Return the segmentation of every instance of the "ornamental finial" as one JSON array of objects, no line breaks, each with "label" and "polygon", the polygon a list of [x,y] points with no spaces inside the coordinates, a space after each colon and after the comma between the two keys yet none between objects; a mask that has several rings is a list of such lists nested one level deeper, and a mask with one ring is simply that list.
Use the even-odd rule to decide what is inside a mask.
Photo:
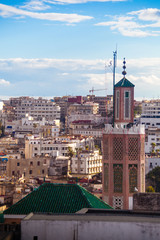
[{"label": "ornamental finial", "polygon": [[125,66],[126,62],[124,57],[123,66],[123,72],[122,73],[124,76],[125,79],[125,75],[128,73],[124,70],[126,69],[126,64]]}]

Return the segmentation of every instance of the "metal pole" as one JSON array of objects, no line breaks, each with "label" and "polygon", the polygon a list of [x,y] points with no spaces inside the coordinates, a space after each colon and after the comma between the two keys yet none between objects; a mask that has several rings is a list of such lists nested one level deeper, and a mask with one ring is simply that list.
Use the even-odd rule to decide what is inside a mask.
[{"label": "metal pole", "polygon": [[115,115],[114,117],[115,103],[114,88],[115,86],[115,72],[116,64],[117,54],[117,50],[113,52],[113,126],[114,128]]}]

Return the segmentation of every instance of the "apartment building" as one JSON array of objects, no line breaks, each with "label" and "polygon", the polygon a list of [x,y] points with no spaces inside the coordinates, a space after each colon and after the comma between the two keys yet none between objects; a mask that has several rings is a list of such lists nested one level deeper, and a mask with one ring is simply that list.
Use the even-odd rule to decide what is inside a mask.
[{"label": "apartment building", "polygon": [[160,128],[160,100],[158,99],[159,100],[154,100],[146,101],[148,100],[142,101],[142,114],[140,119],[140,123],[145,125],[146,130],[149,127],[156,127]]},{"label": "apartment building", "polygon": [[98,115],[99,107],[98,103],[88,102],[87,102],[83,104],[76,104],[70,105],[67,111],[67,114],[65,123],[65,127],[66,131],[69,131],[70,125],[72,122],[80,120],[86,121],[91,120],[91,121],[96,123],[100,123],[106,121],[104,120],[106,119],[99,114]]},{"label": "apartment building", "polygon": [[86,114],[98,114],[99,108],[99,104],[97,103],[91,102],[87,102],[83,104],[77,104],[77,103],[70,105],[67,111],[67,114],[70,115],[71,113]]},{"label": "apartment building", "polygon": [[88,95],[87,98],[89,100],[99,104],[99,114],[101,114],[101,116],[106,117],[107,115],[112,113],[113,111],[113,95],[102,96]]},{"label": "apartment building", "polygon": [[17,158],[13,155],[8,157],[7,168],[7,176],[11,178],[12,177],[19,178],[23,176],[25,180],[30,178],[31,177],[44,177],[48,176],[49,167],[50,165],[51,157],[46,156],[40,157],[34,157],[27,159],[21,158]]},{"label": "apartment building", "polygon": [[145,153],[151,153],[152,151],[152,150],[156,152],[157,150],[159,153],[160,149],[160,129],[156,127],[148,127],[150,128],[146,129],[145,147]]},{"label": "apartment building", "polygon": [[28,134],[37,134],[37,135],[41,134],[42,137],[55,137],[59,136],[60,126],[60,120],[46,120],[44,117],[40,120],[36,120],[32,117],[27,114],[25,115],[28,115],[20,120],[8,121],[6,121],[5,128],[5,133],[11,134],[13,133],[16,138],[23,138]]},{"label": "apartment building", "polygon": [[69,170],[70,170],[70,162],[69,157],[63,156],[56,156],[52,158],[49,169],[49,176],[58,176],[67,175]]},{"label": "apartment building", "polygon": [[89,136],[101,138],[102,136],[102,132],[104,128],[104,127],[101,126],[103,125],[92,123],[91,120],[76,120],[78,121],[74,121],[70,124],[69,133],[74,135],[78,135]]},{"label": "apartment building", "polygon": [[16,119],[20,119],[26,116],[26,114],[28,114],[33,117],[37,119],[40,119],[44,117],[48,120],[60,119],[60,107],[54,103],[54,101],[41,98],[36,99],[31,97],[21,97],[18,99],[17,101],[17,97],[15,102],[13,98],[10,99],[10,105],[11,103],[14,107],[15,111],[15,115]]},{"label": "apartment building", "polygon": [[27,139],[25,142],[25,158],[30,158],[38,156],[55,156],[59,155],[66,156],[68,155],[68,149],[69,147],[73,149],[74,152],[77,145],[75,142],[58,141],[55,140],[51,138],[52,139],[46,139],[36,138],[34,139]]},{"label": "apartment building", "polygon": [[61,113],[61,120],[65,121],[64,120],[67,113],[67,110],[69,106],[76,103],[81,104],[83,103],[83,97],[81,96],[77,96],[73,97],[69,96],[64,96],[62,97],[55,97],[54,100],[57,105],[59,105],[61,110],[60,109]]},{"label": "apartment building", "polygon": [[77,153],[73,158],[72,156],[71,165],[71,174],[76,175],[86,175],[90,178],[93,175],[101,172],[102,170],[102,155],[99,155],[99,150],[89,151],[85,150],[87,151],[83,151],[77,152]]},{"label": "apartment building", "polygon": [[156,157],[151,156],[153,157],[146,156],[145,161],[145,174],[146,174],[150,171],[154,169],[154,168],[159,166],[160,168],[160,158],[155,156]]}]

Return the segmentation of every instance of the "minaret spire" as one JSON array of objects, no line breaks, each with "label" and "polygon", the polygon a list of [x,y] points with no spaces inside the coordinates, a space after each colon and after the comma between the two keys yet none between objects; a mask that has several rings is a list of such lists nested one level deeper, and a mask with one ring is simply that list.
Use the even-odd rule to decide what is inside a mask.
[{"label": "minaret spire", "polygon": [[122,73],[125,79],[125,75],[128,73],[124,70],[126,69],[126,64],[125,66],[126,62],[124,57],[123,66],[123,72]]}]

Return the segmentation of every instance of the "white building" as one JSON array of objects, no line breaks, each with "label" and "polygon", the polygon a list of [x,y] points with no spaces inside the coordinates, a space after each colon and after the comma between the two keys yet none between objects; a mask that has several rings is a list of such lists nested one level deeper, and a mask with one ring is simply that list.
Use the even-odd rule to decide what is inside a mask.
[{"label": "white building", "polygon": [[145,128],[152,127],[160,127],[160,101],[159,99],[157,100],[143,101],[142,104],[142,114],[140,119],[140,123],[145,125]]},{"label": "white building", "polygon": [[158,157],[148,157],[148,155],[145,159],[145,174],[146,174],[150,171],[154,169],[155,167],[160,166],[160,158]]},{"label": "white building", "polygon": [[89,151],[85,150],[87,151],[83,151],[77,152],[77,154],[76,155],[72,157],[71,164],[71,174],[83,175],[87,175],[89,177],[92,175],[96,174],[102,171],[102,155],[99,155],[99,150]]},{"label": "white building", "polygon": [[48,120],[60,119],[60,107],[50,100],[45,99],[41,98],[36,99],[28,97],[21,97],[18,103],[16,104],[15,105],[15,117],[18,119],[20,119],[26,116],[26,114],[28,114],[33,117],[39,119],[44,117]]},{"label": "white building", "polygon": [[[63,215],[41,214],[36,214],[30,213],[27,217],[23,216],[21,217],[25,218],[21,221],[21,239],[24,240],[32,239],[43,240],[48,240],[53,239],[53,235],[56,240],[69,240],[73,239],[82,240],[98,240],[96,239],[104,240],[108,239],[117,240],[136,240],[151,240],[157,240],[160,233],[160,218],[158,214],[157,215],[145,213],[143,212],[139,213],[133,212],[135,213],[124,211],[125,212],[119,211],[115,212],[111,210],[101,212],[99,209],[96,211],[92,210],[90,213],[88,209],[81,209],[83,210],[78,212],[80,213]],[[4,218],[7,218],[6,214]]]},{"label": "white building", "polygon": [[69,133],[75,135],[81,135],[85,136],[100,137],[98,138],[102,137],[102,134],[103,128],[99,128],[101,127],[96,125],[98,124],[92,123],[90,122],[92,121],[86,121],[88,120],[84,121],[80,120],[81,121],[75,121],[70,124]]},{"label": "white building", "polygon": [[69,127],[72,122],[77,121],[91,121],[93,123],[100,124],[105,122],[106,118],[101,116],[102,115],[96,114],[90,114],[92,113],[85,114],[71,113],[71,114],[67,116],[67,125],[65,126]]},{"label": "white building", "polygon": [[28,136],[28,139],[26,139],[25,144],[25,158],[30,158],[38,156],[68,156],[68,150],[70,147],[73,151],[74,153],[76,150],[76,148],[80,148],[85,149],[86,144],[90,149],[93,148],[93,139],[91,138],[85,139],[87,138],[81,138],[77,139],[72,137],[70,138],[63,138],[67,140],[62,140],[61,137],[55,138],[45,138],[47,139],[41,138],[34,138],[34,136]]},{"label": "white building", "polygon": [[[148,154],[152,152],[153,149],[155,152],[158,151],[160,152],[160,129],[155,127],[149,127],[146,131],[145,147],[145,153],[149,153]],[[152,147],[152,143],[156,144],[154,145],[156,146]]]},{"label": "white building", "polygon": [[38,138],[34,139],[29,139],[25,141],[25,158],[30,158],[38,156],[56,156],[58,155],[67,156],[69,147],[73,149],[73,151],[75,151],[76,145],[76,143],[63,142],[59,142],[55,140],[51,139],[45,139]]},{"label": "white building", "polygon": [[35,120],[33,117],[26,114],[26,116],[20,120],[14,120],[6,121],[5,128],[5,133],[12,134],[10,133],[15,133],[15,137],[18,138],[23,138],[28,134],[35,134],[39,135],[40,134],[51,137],[55,137],[59,136],[60,126],[60,120],[46,120],[44,117],[40,120]]}]

